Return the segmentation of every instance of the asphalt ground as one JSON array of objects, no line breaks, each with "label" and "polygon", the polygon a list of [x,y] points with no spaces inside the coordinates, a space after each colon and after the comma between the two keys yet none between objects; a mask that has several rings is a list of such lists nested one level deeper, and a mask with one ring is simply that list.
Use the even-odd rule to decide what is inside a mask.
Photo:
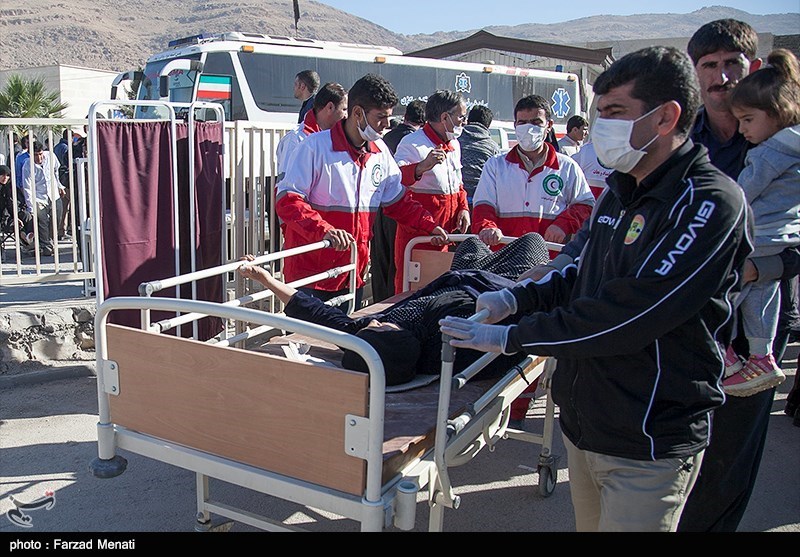
[{"label": "asphalt ground", "polygon": [[[13,541],[49,542],[54,539],[99,532],[121,539],[140,537],[139,549],[155,534],[159,543],[175,540],[211,548],[208,536],[200,543],[195,528],[196,498],[195,473],[136,454],[119,451],[128,462],[127,470],[117,478],[99,479],[91,473],[89,464],[97,455],[97,385],[92,362],[57,362],[40,364],[35,370],[0,377],[0,552],[7,551]],[[532,533],[559,535],[575,531],[564,448],[556,420],[553,447],[557,484],[549,498],[539,492],[536,465],[541,446],[513,440],[501,440],[492,452],[484,448],[472,461],[449,470],[455,493],[462,498],[459,509],[445,509],[443,530],[447,533]],[[800,533],[800,430],[783,411],[786,397],[795,378],[799,345],[790,345],[782,365],[788,379],[776,391],[760,473],[738,533]],[[314,533],[358,533],[360,525],[354,521],[212,479],[213,497]],[[0,311],[31,311],[48,299],[70,307],[70,300],[84,302],[81,282],[0,287]],[[14,500],[24,503],[36,502],[52,492],[52,505],[27,512],[30,521],[23,527],[14,513]],[[414,533],[428,531],[427,492],[419,493]],[[535,432],[542,432],[544,400],[534,402],[525,427]],[[247,535],[259,530],[236,522],[228,533]],[[532,538],[540,545],[548,538]],[[740,537],[735,546],[742,550]]]},{"label": "asphalt ground", "polygon": [[[99,479],[90,473],[89,462],[96,457],[97,385],[88,368],[74,368],[75,376],[52,379],[40,374],[37,381],[20,377],[0,388],[0,551],[14,540],[48,540],[77,533],[99,532],[136,538],[135,533],[188,533],[177,537],[182,542],[200,543],[195,530],[195,473],[136,454],[118,451],[128,462],[127,470],[117,478]],[[484,449],[472,461],[450,470],[455,493],[461,496],[461,507],[444,511],[444,532],[518,533],[523,532],[554,533],[575,532],[564,449],[557,423],[553,451],[556,457],[557,485],[549,498],[539,494],[536,464],[541,446],[514,440],[501,440],[492,452]],[[791,368],[786,382],[777,389],[759,478],[739,531],[800,533],[800,431],[783,412],[784,402],[796,370]],[[313,532],[359,532],[359,523],[212,479],[214,497]],[[39,500],[47,493],[52,493],[54,505],[27,511],[30,527],[21,527],[10,514],[15,507],[12,497],[26,504]],[[414,533],[428,530],[428,510],[425,490],[419,493]],[[543,422],[543,400],[535,401],[525,427],[540,432]],[[257,532],[255,528],[236,522],[228,533]],[[797,347],[792,345],[786,357],[797,359]],[[140,545],[149,541],[144,534]]]}]

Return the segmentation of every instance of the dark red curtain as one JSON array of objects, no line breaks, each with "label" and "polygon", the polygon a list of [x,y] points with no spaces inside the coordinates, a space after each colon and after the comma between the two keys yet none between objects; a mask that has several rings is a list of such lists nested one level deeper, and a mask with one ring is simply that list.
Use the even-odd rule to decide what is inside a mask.
[{"label": "dark red curtain", "polygon": [[[177,161],[173,163],[171,149],[172,134],[170,122],[99,121],[97,127],[99,196],[102,249],[103,294],[105,298],[139,295],[138,288],[141,283],[187,273],[191,271],[188,165],[188,124],[177,124]],[[204,269],[222,264],[221,244],[223,231],[222,198],[223,145],[221,124],[208,122],[195,124],[195,227],[192,232],[196,241],[196,270]],[[224,289],[221,277],[198,282],[197,299],[218,302],[223,301]],[[204,341],[222,331],[222,320],[207,318],[199,322],[199,338]],[[139,311],[114,311],[109,318],[110,322],[136,327],[140,325]],[[175,259],[176,248],[173,236],[173,207],[178,202],[180,221],[180,268],[176,270]],[[173,200],[172,164],[178,164],[179,200]],[[181,288],[180,298],[191,299],[191,287]],[[153,321],[169,317],[172,313],[152,312]],[[176,297],[176,289],[167,289],[156,295]],[[191,336],[192,325],[183,325],[181,336]]]}]

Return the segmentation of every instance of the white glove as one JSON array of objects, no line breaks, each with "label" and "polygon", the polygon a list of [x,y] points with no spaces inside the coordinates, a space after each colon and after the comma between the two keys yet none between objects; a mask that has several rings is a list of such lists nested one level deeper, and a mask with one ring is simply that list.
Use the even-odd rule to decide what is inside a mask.
[{"label": "white glove", "polygon": [[508,288],[493,292],[486,292],[479,295],[476,301],[476,313],[482,310],[488,310],[488,317],[482,321],[488,324],[496,323],[517,312],[517,303],[515,297]]},{"label": "white glove", "polygon": [[488,325],[462,318],[450,316],[439,321],[441,333],[454,337],[449,343],[452,347],[463,348],[468,348],[484,352],[504,352],[509,326]]}]

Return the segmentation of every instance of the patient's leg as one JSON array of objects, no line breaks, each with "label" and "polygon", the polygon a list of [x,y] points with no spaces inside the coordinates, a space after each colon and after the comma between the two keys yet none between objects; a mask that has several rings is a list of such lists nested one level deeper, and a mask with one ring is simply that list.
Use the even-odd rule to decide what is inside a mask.
[{"label": "patient's leg", "polygon": [[549,261],[549,253],[542,236],[536,233],[528,233],[516,239],[493,253],[490,248],[476,237],[468,238],[461,243],[455,252],[451,270],[460,270],[469,268],[483,270],[514,280],[522,273],[537,265]]}]

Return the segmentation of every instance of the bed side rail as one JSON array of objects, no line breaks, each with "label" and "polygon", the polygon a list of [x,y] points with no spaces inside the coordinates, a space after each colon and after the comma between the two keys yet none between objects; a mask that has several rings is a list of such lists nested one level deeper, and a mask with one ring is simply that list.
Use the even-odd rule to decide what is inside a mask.
[{"label": "bed side rail", "polygon": [[[405,248],[403,269],[397,272],[403,272],[403,291],[420,288],[450,269],[453,257],[453,252],[425,251],[421,250],[414,254],[414,248],[423,243],[430,243],[434,236],[418,236],[410,240]],[[452,242],[460,242],[478,235],[472,234],[449,234],[448,239]],[[564,245],[551,242],[545,242],[547,250],[560,252]],[[505,235],[501,240],[501,244],[507,244],[518,238]],[[412,255],[416,258],[412,262]]]},{"label": "bed side rail", "polygon": [[[200,280],[217,277],[223,278],[229,273],[235,273],[242,264],[241,260],[187,274],[141,283],[139,287],[140,296],[151,297],[156,293],[169,288],[176,288],[184,284],[195,283]],[[354,243],[350,251],[350,263],[329,269],[320,273],[288,283],[291,286],[297,288],[350,272],[350,285],[348,293],[325,303],[337,305],[345,301],[349,302],[348,312],[355,310],[355,275],[357,251]],[[256,257],[250,264],[255,265],[268,265],[286,258],[330,247],[328,239],[318,242]],[[149,323],[149,315],[145,312],[143,319],[147,329],[156,332],[164,332],[189,323],[194,323],[206,316],[198,313],[187,313],[158,321],[154,323]],[[233,307],[239,307],[274,298],[273,292],[267,290],[246,294],[237,290],[239,297],[221,303]],[[224,336],[221,340],[222,345],[229,345],[265,334],[274,328],[266,326],[262,326],[255,329],[246,331],[239,328],[233,337]]]}]

